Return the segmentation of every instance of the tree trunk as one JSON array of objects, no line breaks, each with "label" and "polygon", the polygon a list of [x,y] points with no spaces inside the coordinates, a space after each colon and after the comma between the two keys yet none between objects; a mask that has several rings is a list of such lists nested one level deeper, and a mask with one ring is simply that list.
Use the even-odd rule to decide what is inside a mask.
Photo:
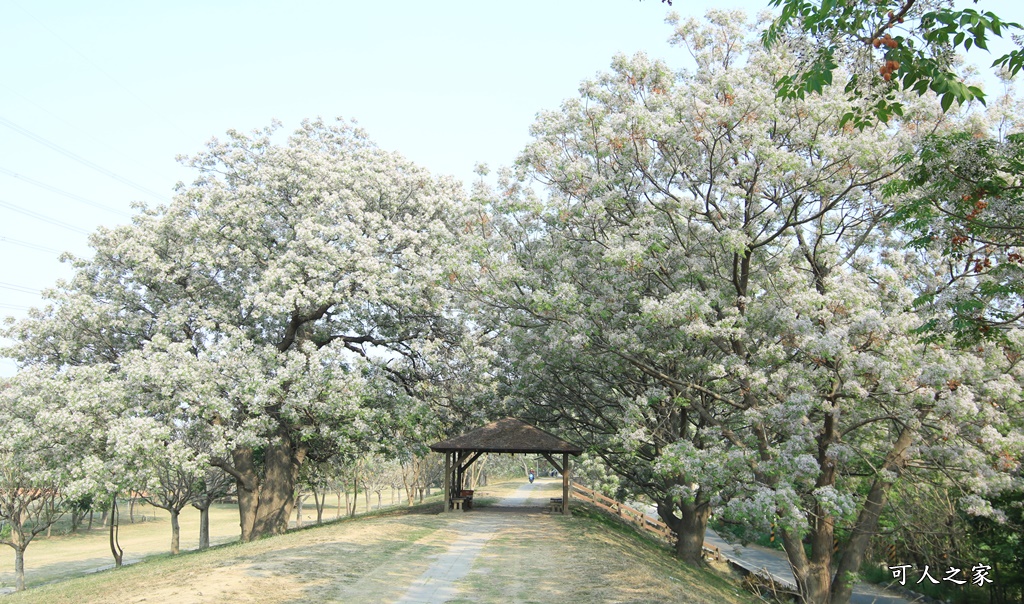
[{"label": "tree trunk", "polygon": [[232,474],[236,480],[241,530],[241,541],[245,542],[271,535],[286,533],[294,501],[294,491],[299,469],[305,459],[306,447],[300,444],[294,445],[282,428],[276,440],[265,448],[263,454],[264,475],[261,482],[256,474],[252,449],[241,447],[232,452]]},{"label": "tree trunk", "polygon": [[134,510],[136,503],[136,497],[130,493],[129,500],[129,511],[130,523],[134,525]]},{"label": "tree trunk", "polygon": [[170,514],[172,534],[171,541],[171,551],[172,555],[180,554],[180,529],[179,518],[180,510],[172,507],[168,510]]},{"label": "tree trunk", "polygon": [[294,502],[294,494],[299,468],[305,456],[305,450],[294,451],[286,435],[282,435],[264,450],[264,479],[259,491],[258,507],[253,528],[252,538],[259,538],[271,535],[283,534],[287,531],[288,523]]},{"label": "tree trunk", "polygon": [[[852,595],[853,582],[849,579],[858,572],[864,560],[871,536],[876,533],[879,519],[885,506],[886,494],[893,483],[878,477],[872,484],[849,540],[843,550],[838,562],[836,573],[831,587],[833,604],[846,604]],[[904,427],[887,455],[883,468],[899,476],[907,462],[907,451],[912,443],[916,434],[910,427]],[[926,412],[922,412],[920,418],[926,417]]]},{"label": "tree trunk", "polygon": [[252,448],[240,447],[232,451],[232,459],[233,467],[236,472],[235,478],[241,529],[240,542],[247,542],[253,540],[253,531],[259,498],[259,490],[258,479],[256,474]]},{"label": "tree trunk", "polygon": [[109,544],[115,563],[115,568],[121,568],[123,560],[123,550],[119,544],[118,535],[119,529],[118,525],[116,493],[111,502],[109,517],[110,521],[109,526]]},{"label": "tree trunk", "polygon": [[325,506],[326,495],[326,491],[320,492],[314,488],[313,493],[317,514],[317,525],[322,524],[323,511]]},{"label": "tree trunk", "polygon": [[89,512],[89,520],[88,524],[87,531],[91,531],[91,530],[93,526],[94,514],[94,510],[90,509]]},{"label": "tree trunk", "polygon": [[781,531],[784,547],[788,555],[796,582],[805,604],[830,604],[831,576],[830,566],[832,545],[830,540],[827,554],[816,549],[816,542],[820,540],[820,535],[812,535],[812,551],[810,559],[806,554],[802,540],[784,529]]},{"label": "tree trunk", "polygon": [[206,507],[200,508],[200,523],[199,550],[203,550],[208,548],[210,544],[209,523],[209,504]]},{"label": "tree trunk", "polygon": [[[353,477],[353,497],[352,506],[348,516],[354,517],[356,510],[358,499],[358,479],[354,472]],[[347,492],[346,494],[346,501],[347,499]]]},{"label": "tree trunk", "polygon": [[[24,557],[24,546],[17,545],[13,548],[15,551],[15,565],[16,583],[15,587],[16,591],[23,591],[26,589],[25,582]],[[17,531],[12,530],[12,541]]]},{"label": "tree trunk", "polygon": [[298,495],[295,499],[296,515],[296,528],[302,528],[303,524],[302,519],[303,504],[306,496],[302,495]]},{"label": "tree trunk", "polygon": [[703,563],[703,546],[707,523],[711,509],[702,490],[698,489],[696,497],[692,503],[683,501],[680,505],[681,517],[675,517],[675,498],[669,497],[657,502],[658,513],[661,518],[677,536],[675,555],[688,564],[698,566]]}]

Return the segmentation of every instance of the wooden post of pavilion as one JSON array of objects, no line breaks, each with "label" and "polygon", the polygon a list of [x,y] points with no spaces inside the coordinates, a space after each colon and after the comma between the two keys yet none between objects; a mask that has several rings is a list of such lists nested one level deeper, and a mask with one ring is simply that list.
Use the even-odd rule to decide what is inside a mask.
[{"label": "wooden post of pavilion", "polygon": [[562,515],[569,515],[569,501],[570,495],[569,482],[570,478],[569,453],[563,453],[562,458],[563,498],[562,496]]},{"label": "wooden post of pavilion", "polygon": [[451,457],[453,453],[445,452],[444,493],[443,510],[446,514],[449,510],[451,499]]},{"label": "wooden post of pavilion", "polygon": [[455,457],[454,461],[455,467],[455,481],[453,491],[453,497],[461,497],[464,486],[464,474],[465,470],[464,466],[464,462],[469,454],[460,451]]}]

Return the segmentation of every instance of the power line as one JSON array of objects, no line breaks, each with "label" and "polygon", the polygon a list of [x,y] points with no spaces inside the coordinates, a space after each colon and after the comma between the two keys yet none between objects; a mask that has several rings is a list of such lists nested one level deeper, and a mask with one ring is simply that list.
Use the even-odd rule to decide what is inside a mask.
[{"label": "power line", "polygon": [[37,219],[72,231],[84,235],[89,235],[88,231],[70,224],[46,216],[21,207],[6,201],[0,199],[0,206],[6,207],[14,211],[33,217]]},{"label": "power line", "polygon": [[0,123],[21,134],[88,167],[124,184],[164,201],[170,201],[168,197],[145,187],[100,166],[32,132],[0,116]]},{"label": "power line", "polygon": [[87,205],[123,216],[131,218],[131,214],[104,204],[90,200],[75,194],[65,191],[42,182],[4,168],[0,166],[0,173],[5,173],[12,177],[29,183],[39,187],[78,201]]},{"label": "power line", "polygon": [[122,160],[132,163],[136,166],[145,169],[149,169],[149,167],[143,167],[138,161],[138,156],[130,157],[123,149],[114,147],[97,137],[89,131],[83,128],[81,124],[72,122],[49,110],[38,102],[15,90],[8,89],[7,92],[16,96],[34,107],[54,120],[64,125],[67,129],[77,131],[80,136],[114,154]]},{"label": "power line", "polygon": [[170,121],[164,113],[155,110],[146,100],[124,85],[105,70],[98,64],[48,27],[45,22],[36,17],[26,9],[20,3],[14,2],[20,9],[39,24],[39,26],[70,49],[77,54],[84,60],[135,99],[141,105],[145,107],[155,116],[176,130],[181,130],[178,126]]},{"label": "power line", "polygon": [[14,310],[22,311],[26,311],[31,310],[31,307],[17,305],[13,305],[4,303],[0,303],[0,308],[4,308]]},{"label": "power line", "polygon": [[17,245],[27,248],[59,255],[59,254],[64,253],[59,250],[15,239],[0,235],[0,241]]},{"label": "power line", "polygon": [[0,282],[0,288],[7,289],[23,293],[35,294],[38,295],[42,293],[41,290],[36,289],[9,283]]}]

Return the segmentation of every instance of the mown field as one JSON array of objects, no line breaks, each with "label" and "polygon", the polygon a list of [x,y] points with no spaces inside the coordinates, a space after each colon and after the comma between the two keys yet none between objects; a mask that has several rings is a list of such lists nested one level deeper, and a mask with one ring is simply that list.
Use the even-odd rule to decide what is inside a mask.
[{"label": "mown field", "polygon": [[[33,588],[7,597],[5,602],[44,602],[84,604],[92,602],[204,602],[397,601],[456,537],[463,514],[439,514],[440,503],[430,502],[409,508],[403,506],[247,544],[232,543],[201,552],[154,556],[138,564]],[[588,601],[711,603],[737,604],[757,602],[756,598],[740,590],[732,579],[715,571],[688,568],[676,561],[666,550],[598,512],[580,507],[571,518],[536,510],[520,515],[501,526],[476,558],[471,571],[458,585],[458,602],[521,602]],[[485,505],[511,493],[521,481],[479,489],[478,496]],[[554,492],[561,487],[553,483],[539,485]]]},{"label": "mown field", "polygon": [[[55,526],[51,537],[39,536],[31,543],[25,555],[26,583],[30,588],[55,581],[71,578],[109,568],[114,564],[110,551],[108,528],[101,526],[101,515],[96,513],[91,531],[82,526],[77,533],[69,534],[69,521],[65,518]],[[120,504],[121,518],[119,541],[124,551],[124,561],[128,565],[148,557],[169,553],[171,536],[169,512],[143,503],[137,503],[134,512],[134,522],[130,521],[127,504]],[[226,544],[237,540],[240,532],[237,506],[233,504],[215,504],[210,511],[210,529],[211,545]],[[189,505],[181,511],[180,522],[181,528],[180,547],[183,552],[197,549],[199,538],[199,512]],[[0,558],[0,593],[12,591],[14,583],[13,552]],[[328,522],[338,516],[337,498],[330,494],[324,507],[323,519]],[[302,516],[304,524],[315,523],[317,513],[311,496],[304,504]],[[381,502],[384,507],[405,501],[403,493],[384,491]],[[360,494],[356,510],[357,514],[365,514],[368,501]],[[375,510],[378,502],[375,495],[371,494],[369,510]],[[341,499],[341,507],[344,515],[345,500]]]}]

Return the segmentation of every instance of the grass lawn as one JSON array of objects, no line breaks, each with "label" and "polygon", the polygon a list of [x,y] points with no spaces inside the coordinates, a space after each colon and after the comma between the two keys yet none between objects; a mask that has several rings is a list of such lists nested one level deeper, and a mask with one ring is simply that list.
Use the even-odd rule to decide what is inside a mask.
[{"label": "grass lawn", "polygon": [[[92,602],[205,602],[394,601],[399,599],[476,518],[489,514],[492,535],[477,556],[469,573],[457,585],[459,602],[523,602],[588,601],[750,604],[760,601],[737,588],[737,584],[710,570],[688,568],[670,556],[667,549],[635,533],[633,529],[582,505],[569,517],[533,510],[484,509],[521,486],[520,481],[476,489],[481,509],[466,513],[439,514],[440,503],[395,508],[247,544],[233,543],[201,552],[154,556],[138,564],[37,587],[6,597],[6,602],[44,602],[84,604]],[[560,491],[560,481],[544,479],[535,489],[533,502],[539,505]]]},{"label": "grass lawn", "polygon": [[[92,531],[86,531],[84,525],[76,534],[61,534],[69,531],[66,518],[56,526],[50,539],[41,534],[29,546],[25,554],[26,584],[31,587],[78,576],[112,567],[113,559],[110,551],[108,529],[100,525],[100,514],[95,514]],[[130,522],[127,503],[120,503],[121,516],[119,541],[124,551],[126,564],[135,563],[147,557],[169,553],[171,533],[169,512],[143,503],[135,505],[135,523]],[[210,510],[210,530],[211,546],[237,541],[240,533],[238,510],[235,504],[215,504]],[[198,548],[199,530],[199,511],[187,505],[180,514],[180,547],[182,551]],[[14,589],[14,550],[3,548],[9,555],[0,557],[0,594]],[[336,497],[332,494],[327,497],[323,515],[324,521],[334,520],[338,511]],[[303,509],[304,525],[316,522],[316,509],[311,496],[306,499]],[[404,501],[404,494],[384,491],[381,504],[386,507],[393,501]],[[357,514],[366,513],[366,499],[360,494],[357,505]],[[376,495],[371,493],[370,510],[376,509],[377,503]],[[341,506],[343,515],[345,502],[342,497]]]}]

